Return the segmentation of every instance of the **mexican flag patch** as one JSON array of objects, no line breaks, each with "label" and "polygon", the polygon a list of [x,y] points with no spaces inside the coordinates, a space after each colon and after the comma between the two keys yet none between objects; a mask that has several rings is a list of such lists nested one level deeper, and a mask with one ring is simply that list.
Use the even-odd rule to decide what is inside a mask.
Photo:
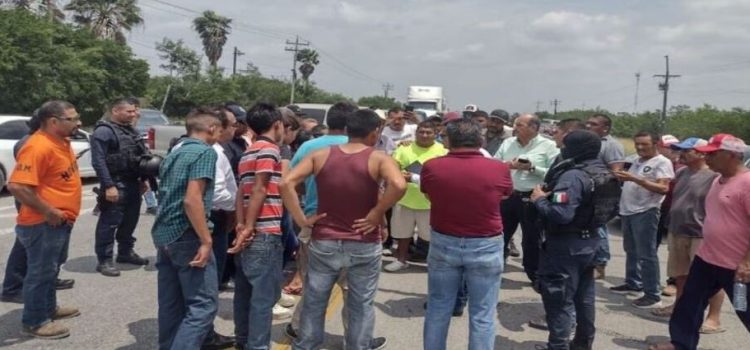
[{"label": "mexican flag patch", "polygon": [[554,192],[552,196],[552,203],[557,203],[561,204],[568,203],[569,198],[567,192]]}]

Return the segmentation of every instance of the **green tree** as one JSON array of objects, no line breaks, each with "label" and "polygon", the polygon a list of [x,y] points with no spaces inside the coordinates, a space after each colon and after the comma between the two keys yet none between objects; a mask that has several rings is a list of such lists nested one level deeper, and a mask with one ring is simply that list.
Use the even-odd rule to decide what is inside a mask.
[{"label": "green tree", "polygon": [[136,0],[73,0],[65,6],[65,10],[73,12],[73,21],[78,24],[89,29],[97,38],[113,40],[121,44],[127,42],[123,31],[129,31],[135,26],[142,24],[143,20],[140,9],[137,5]]},{"label": "green tree", "polygon": [[88,30],[75,29],[70,25],[52,22],[28,12],[19,10],[0,11],[0,86],[11,87],[0,93],[0,113],[14,113],[28,115],[44,101],[57,98],[67,100],[74,104],[82,116],[84,124],[91,124],[102,115],[103,107],[114,98],[123,96],[142,95],[148,79],[148,63],[135,58],[129,47],[110,41],[97,40]]},{"label": "green tree", "polygon": [[223,48],[227,41],[228,34],[231,32],[231,19],[217,14],[213,11],[204,11],[202,16],[194,19],[193,23],[193,27],[198,33],[202,40],[204,51],[208,59],[211,66],[215,68],[222,54]]},{"label": "green tree", "polygon": [[200,59],[195,51],[187,47],[181,39],[176,41],[166,38],[161,41],[156,43],[156,50],[159,51],[158,57],[166,62],[158,66],[169,72],[170,76],[174,74],[179,76],[186,75],[197,75],[200,70]]},{"label": "green tree", "polygon": [[398,101],[392,97],[387,98],[379,95],[373,96],[366,96],[362,97],[358,100],[357,104],[362,107],[371,107],[379,109],[383,109],[387,110],[394,107],[398,107],[403,104]]}]

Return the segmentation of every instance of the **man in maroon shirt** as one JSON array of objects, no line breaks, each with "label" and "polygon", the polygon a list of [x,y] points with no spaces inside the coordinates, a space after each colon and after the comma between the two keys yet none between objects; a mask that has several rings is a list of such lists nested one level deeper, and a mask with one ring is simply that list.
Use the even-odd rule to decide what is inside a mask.
[{"label": "man in maroon shirt", "polygon": [[479,150],[483,142],[480,125],[465,119],[448,122],[446,129],[450,151],[447,156],[433,159],[424,164],[421,175],[421,189],[429,198],[432,204],[430,222],[432,228],[431,247],[428,257],[428,300],[423,335],[424,349],[444,350],[450,321],[458,291],[463,281],[467,283],[470,320],[469,349],[493,349],[495,339],[495,317],[503,267],[503,223],[498,209],[502,199],[508,197],[512,191],[512,182],[509,168],[506,164],[484,157]]},{"label": "man in maroon shirt", "polygon": [[[349,289],[346,304],[348,314],[344,349],[370,349],[375,318],[373,306],[381,264],[382,247],[381,234],[385,211],[395,205],[406,191],[406,182],[396,162],[382,151],[372,149],[379,139],[380,118],[373,110],[360,110],[347,117],[346,128],[349,139],[347,144],[333,146],[313,152],[284,176],[280,184],[283,202],[298,225],[312,228],[312,237],[309,243],[308,270],[303,289],[305,294],[302,304],[300,327],[293,349],[298,350],[318,349],[323,345],[324,335],[325,312],[332,288],[342,272],[346,275]],[[295,188],[305,179],[314,174],[318,192],[318,212],[310,217],[304,217]],[[380,181],[386,182],[385,191],[380,197]]]}]

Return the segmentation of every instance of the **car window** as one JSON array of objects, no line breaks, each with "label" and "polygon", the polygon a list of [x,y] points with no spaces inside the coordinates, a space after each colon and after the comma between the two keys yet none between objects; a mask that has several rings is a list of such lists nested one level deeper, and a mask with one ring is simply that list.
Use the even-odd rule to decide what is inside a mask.
[{"label": "car window", "polygon": [[28,134],[30,129],[27,124],[27,120],[13,120],[0,124],[0,139],[7,140],[20,140],[24,136]]},{"label": "car window", "polygon": [[144,130],[146,127],[156,125],[169,125],[169,120],[161,113],[157,111],[153,111],[141,110],[141,116],[136,127],[137,130]]}]

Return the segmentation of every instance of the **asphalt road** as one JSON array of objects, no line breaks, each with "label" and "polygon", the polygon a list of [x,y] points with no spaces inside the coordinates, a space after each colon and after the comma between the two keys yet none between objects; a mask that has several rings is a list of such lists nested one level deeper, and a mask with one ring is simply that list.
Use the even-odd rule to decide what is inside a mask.
[{"label": "asphalt road", "polygon": [[[89,182],[84,189],[83,211],[73,231],[69,260],[62,270],[61,277],[76,279],[75,289],[58,292],[59,304],[80,307],[81,317],[63,321],[71,330],[71,336],[61,340],[37,340],[20,335],[21,304],[0,303],[0,348],[15,349],[155,349],[157,328],[156,273],[153,267],[155,251],[149,234],[154,216],[141,216],[136,235],[138,252],[152,261],[151,265],[139,268],[124,266],[122,276],[117,278],[104,277],[95,272],[96,259],[93,251],[94,233],[97,218],[91,214],[95,202]],[[624,256],[621,237],[613,236],[611,245],[613,257],[606,280],[597,282],[597,335],[594,349],[645,349],[648,343],[667,340],[668,330],[667,320],[651,316],[648,311],[635,309],[628,304],[634,298],[610,293],[606,288],[622,282],[624,274]],[[399,273],[382,273],[375,305],[377,310],[375,334],[388,337],[388,349],[420,349],[424,316],[423,304],[426,294],[426,268],[421,264]],[[532,291],[520,267],[520,260],[512,258],[506,268],[498,308],[496,349],[531,349],[544,344],[547,336],[545,332],[528,327],[527,322],[543,314],[540,297]],[[750,349],[750,337],[732,311],[731,305],[725,303],[722,314],[723,325],[728,331],[723,334],[702,336],[701,349]],[[12,199],[7,193],[0,195],[0,270],[3,275],[6,260],[14,239],[13,229],[15,214]],[[327,315],[325,349],[340,349],[343,332],[340,319],[341,293],[334,293]],[[215,324],[221,334],[233,334],[232,309],[233,293],[220,294],[220,309]],[[463,317],[453,318],[448,349],[466,349],[468,336],[468,312]],[[286,320],[274,321],[273,333],[274,349],[290,349],[289,341],[282,335]],[[666,249],[661,247],[662,272],[666,261]]]}]

